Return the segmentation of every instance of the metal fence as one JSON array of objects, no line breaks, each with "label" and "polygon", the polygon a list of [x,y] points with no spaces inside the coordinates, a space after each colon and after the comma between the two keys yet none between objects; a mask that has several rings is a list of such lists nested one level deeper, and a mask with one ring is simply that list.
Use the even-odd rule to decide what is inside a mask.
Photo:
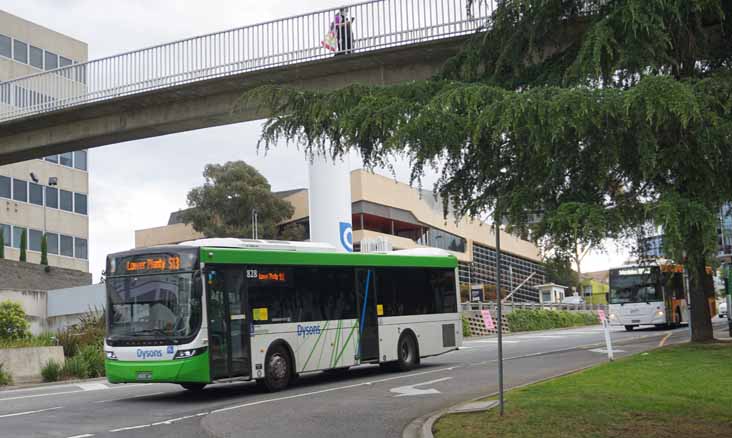
[{"label": "metal fence", "polygon": [[[536,309],[555,310],[578,311],[590,311],[595,312],[599,310],[607,311],[607,304],[590,304],[586,303],[580,304],[552,303],[504,303],[503,306],[507,313],[515,309]],[[467,302],[460,305],[462,311],[478,311],[484,309],[494,310],[496,306],[496,302]]]},{"label": "metal fence", "polygon": [[[376,0],[349,5],[341,15],[338,7],[178,41],[61,68],[5,82],[0,84],[0,122],[65,108],[208,79],[344,55],[468,34],[474,32],[486,23],[494,9],[495,0]],[[331,29],[335,35],[334,39],[326,38]]]}]

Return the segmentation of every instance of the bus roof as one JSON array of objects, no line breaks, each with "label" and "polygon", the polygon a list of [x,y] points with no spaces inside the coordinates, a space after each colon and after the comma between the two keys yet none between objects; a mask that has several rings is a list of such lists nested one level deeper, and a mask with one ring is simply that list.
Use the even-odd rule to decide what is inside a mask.
[{"label": "bus roof", "polygon": [[333,250],[329,251],[307,250],[310,248],[301,248],[286,250],[274,248],[201,246],[201,261],[205,263],[241,264],[251,263],[275,265],[313,265],[336,266],[392,267],[418,267],[451,268],[457,267],[457,258],[447,252],[434,249],[416,249],[383,253],[344,253]]}]

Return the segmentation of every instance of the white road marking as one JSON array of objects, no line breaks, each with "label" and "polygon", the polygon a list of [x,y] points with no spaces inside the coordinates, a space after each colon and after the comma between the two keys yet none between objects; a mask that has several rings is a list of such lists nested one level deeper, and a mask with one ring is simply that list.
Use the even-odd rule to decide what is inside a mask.
[{"label": "white road marking", "polygon": [[70,437],[66,437],[69,438],[87,438],[95,436],[92,434],[84,434],[82,435],[77,435]]},{"label": "white road marking", "polygon": [[185,419],[204,416],[262,404],[305,397],[341,390],[349,389],[400,379],[440,372],[449,371],[463,367],[459,365],[450,367],[437,369],[421,372],[381,379],[349,385],[315,391],[287,396],[257,401],[228,407],[215,410],[208,412],[204,412],[194,415],[166,420],[155,423],[124,427],[116,429],[109,430],[110,433],[146,428],[152,426],[165,425]]},{"label": "white road marking", "polygon": [[102,383],[80,383],[76,385],[83,390],[86,391],[101,390],[105,390],[110,388]]},{"label": "white road marking", "polygon": [[442,393],[440,391],[434,388],[423,389],[415,388],[418,386],[425,386],[452,379],[452,377],[443,377],[445,378],[436,379],[431,381],[393,388],[390,389],[390,392],[398,394],[394,397],[414,396],[436,394]]},{"label": "white road marking", "polygon": [[[86,391],[79,389],[80,390],[54,392],[50,393],[21,396],[4,398],[0,398],[0,402],[13,400],[34,398],[73,394],[74,393],[81,393]],[[106,390],[123,389],[138,386],[145,385],[143,384],[128,384],[112,387],[105,387]],[[78,385],[74,383],[73,387],[78,387]]]},{"label": "white road marking", "polygon": [[[465,343],[490,344],[495,344],[498,342],[497,339],[489,339],[487,340],[466,341]],[[520,341],[518,340],[504,340],[501,342],[511,344],[520,343]]]},{"label": "white road marking", "polygon": [[57,410],[63,408],[60,406],[56,407],[50,408],[45,409],[30,411],[16,413],[10,414],[0,415],[0,418],[4,418],[11,417],[27,415],[44,412],[48,411]]},{"label": "white road marking", "polygon": [[139,429],[150,427],[151,427],[151,424],[144,424],[146,425],[142,425],[126,427],[110,430],[109,431],[110,433],[114,433],[123,431]]}]

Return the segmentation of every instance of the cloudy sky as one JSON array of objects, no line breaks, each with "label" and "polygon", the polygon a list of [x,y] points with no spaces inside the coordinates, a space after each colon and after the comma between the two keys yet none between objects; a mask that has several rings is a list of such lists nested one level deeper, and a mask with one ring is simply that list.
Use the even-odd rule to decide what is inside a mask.
[{"label": "cloudy sky", "polygon": [[[264,155],[255,150],[262,122],[249,122],[97,148],[90,151],[90,268],[96,281],[103,268],[106,254],[134,247],[134,230],[165,225],[170,212],[185,207],[186,194],[191,187],[202,183],[201,171],[206,163],[219,163],[232,160],[243,160],[255,166],[270,182],[275,191],[307,186],[307,167],[303,154],[294,146],[281,146]],[[344,0],[207,0],[3,0],[0,6],[6,11],[88,43],[90,60],[196,35],[204,34],[341,5]],[[590,254],[583,265],[583,271],[606,269],[623,261],[623,257],[612,244],[607,250]],[[408,162],[396,162],[397,178],[406,182],[409,174]],[[426,175],[424,187],[431,187],[435,175]],[[358,156],[351,160],[352,167],[359,167]],[[128,190],[131,183],[143,190]]]}]

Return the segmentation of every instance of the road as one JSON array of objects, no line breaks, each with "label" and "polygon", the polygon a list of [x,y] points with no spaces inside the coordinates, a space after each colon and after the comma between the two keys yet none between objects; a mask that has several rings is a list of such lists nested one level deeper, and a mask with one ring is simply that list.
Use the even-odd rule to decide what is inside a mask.
[{"label": "road", "polygon": [[[177,385],[161,384],[110,385],[103,381],[0,391],[0,437],[44,437],[75,438],[108,437],[118,438],[141,437],[350,437],[400,437],[405,426],[417,418],[465,400],[497,391],[497,346],[494,337],[467,340],[462,350],[423,360],[421,367],[408,373],[383,372],[378,366],[355,367],[345,376],[334,376],[318,373],[303,376],[288,390],[273,394],[264,392],[252,383],[212,385],[199,395],[184,391]],[[606,361],[608,357],[595,344],[604,342],[601,327],[582,328],[512,335],[505,338],[505,381],[508,388]],[[612,336],[619,357],[657,347],[661,342],[671,344],[688,340],[688,330],[683,328],[671,331],[647,329],[630,332],[614,330]]]}]

